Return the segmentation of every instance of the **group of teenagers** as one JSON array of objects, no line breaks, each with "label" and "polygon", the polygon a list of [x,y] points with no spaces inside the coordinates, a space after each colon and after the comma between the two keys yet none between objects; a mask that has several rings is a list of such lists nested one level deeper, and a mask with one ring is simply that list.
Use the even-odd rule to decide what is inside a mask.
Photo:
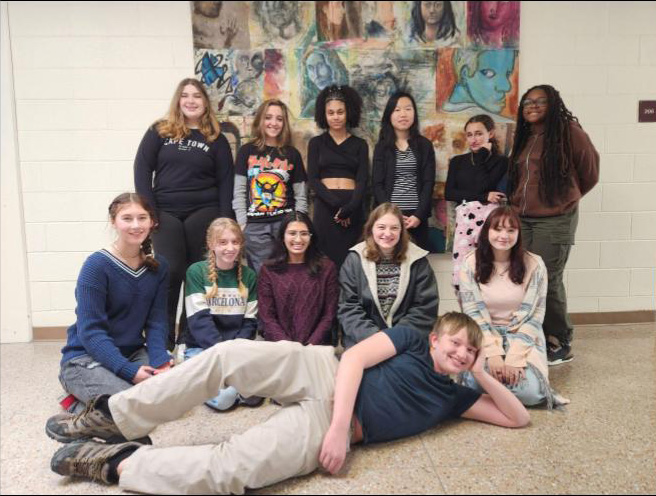
[{"label": "group of teenagers", "polygon": [[[68,398],[61,405],[68,411],[49,418],[45,433],[66,445],[55,453],[50,464],[54,472],[118,484],[127,490],[152,493],[240,493],[323,468],[334,475],[342,468],[350,444],[382,442],[418,434],[448,419],[461,417],[507,427],[524,427],[531,421],[525,406],[558,406],[568,402],[549,386],[548,365],[571,361],[572,326],[568,316],[562,277],[577,226],[579,201],[598,181],[599,156],[589,138],[551,85],[531,87],[522,97],[511,157],[503,156],[495,139],[494,121],[487,115],[472,116],[464,127],[470,152],[451,158],[444,197],[456,203],[453,284],[462,312],[449,312],[438,318],[438,288],[426,251],[435,177],[435,158],[432,143],[420,134],[416,103],[409,92],[395,93],[386,105],[372,167],[374,208],[367,217],[364,207],[370,168],[367,142],[350,133],[359,125],[363,100],[348,86],[328,86],[317,97],[315,121],[326,132],[309,140],[307,172],[300,154],[292,145],[288,109],[279,99],[262,103],[254,119],[251,142],[240,147],[234,165],[230,147],[213,114],[206,91],[196,79],[185,79],[178,85],[167,116],[149,128],[138,149],[135,164],[135,193],[120,194],[109,206],[109,219],[117,235],[113,243],[88,257],[81,270],[76,287],[76,322],[69,328],[59,378]],[[219,411],[259,406],[267,397],[281,407],[265,422],[216,445],[154,448],[148,435],[157,425],[177,419],[202,402]],[[183,281],[184,306],[177,334],[176,316]],[[176,345],[184,350],[184,360],[177,364],[170,353]],[[313,219],[308,216],[308,188],[314,192]],[[340,341],[345,350],[338,361],[335,351]]]}]

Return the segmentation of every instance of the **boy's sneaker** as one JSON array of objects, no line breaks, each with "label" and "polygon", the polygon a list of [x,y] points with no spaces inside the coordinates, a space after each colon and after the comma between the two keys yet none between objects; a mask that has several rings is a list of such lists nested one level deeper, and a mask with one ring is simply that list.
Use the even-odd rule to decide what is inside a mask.
[{"label": "boy's sneaker", "polygon": [[571,346],[566,343],[560,343],[556,345],[550,342],[549,342],[547,346],[547,353],[548,365],[553,366],[572,361],[574,357],[571,351]]},{"label": "boy's sneaker", "polygon": [[[112,418],[107,406],[108,395],[102,395],[91,399],[83,412],[77,415],[67,414],[59,414],[48,419],[45,430],[49,437],[63,443],[67,443],[79,440],[89,440],[93,438],[99,438],[110,444],[123,443],[128,441],[121,433]],[[145,444],[153,444],[147,436],[136,441]]]},{"label": "boy's sneaker", "polygon": [[79,476],[110,484],[118,482],[118,476],[110,472],[110,462],[117,457],[123,455],[123,458],[135,451],[144,445],[134,442],[108,445],[104,443],[90,442],[75,442],[61,448],[53,455],[51,462],[51,469],[58,474],[65,476]]}]

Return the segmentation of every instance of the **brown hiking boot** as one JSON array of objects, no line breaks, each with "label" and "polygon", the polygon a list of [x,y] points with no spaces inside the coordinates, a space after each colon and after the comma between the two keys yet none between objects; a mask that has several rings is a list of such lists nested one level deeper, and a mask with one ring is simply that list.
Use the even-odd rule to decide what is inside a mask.
[{"label": "brown hiking boot", "polygon": [[99,438],[104,440],[108,443],[116,443],[128,441],[121,433],[111,417],[96,405],[102,397],[105,402],[108,396],[98,396],[89,401],[84,411],[77,415],[67,414],[59,414],[48,419],[46,426],[46,434],[51,438],[63,443],[67,443],[78,440],[89,440],[93,438]]},{"label": "brown hiking boot", "polygon": [[92,442],[75,442],[61,448],[54,454],[51,463],[51,469],[58,474],[65,476],[75,476],[87,478],[108,484],[118,483],[117,476],[110,477],[110,460],[124,453],[129,450],[134,451],[144,445],[134,442],[114,444]]}]

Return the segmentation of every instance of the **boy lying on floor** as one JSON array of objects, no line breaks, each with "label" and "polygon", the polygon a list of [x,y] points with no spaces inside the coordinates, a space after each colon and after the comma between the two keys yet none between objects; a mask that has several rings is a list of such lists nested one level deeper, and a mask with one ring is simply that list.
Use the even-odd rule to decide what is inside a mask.
[{"label": "boy lying on floor", "polygon": [[[481,329],[467,315],[451,312],[440,318],[428,340],[415,329],[400,326],[383,330],[349,349],[338,363],[332,346],[304,346],[293,342],[259,342],[240,340],[220,343],[162,375],[117,394],[95,398],[81,415],[59,414],[48,420],[46,430],[49,436],[63,442],[77,441],[56,451],[51,463],[52,470],[62,475],[82,476],[107,483],[118,483],[123,489],[146,493],[243,493],[246,488],[257,488],[313,472],[321,465],[333,475],[342,468],[350,444],[381,442],[419,434],[447,419],[462,417],[507,427],[526,427],[530,419],[527,410],[513,394],[484,370],[484,353],[479,352],[482,339]],[[146,436],[159,424],[177,419],[229,384],[247,396],[270,397],[283,406],[265,422],[216,445],[162,448],[131,442],[108,444],[88,440],[93,438],[130,440]],[[454,383],[448,376],[470,369],[485,392],[484,395]]]}]

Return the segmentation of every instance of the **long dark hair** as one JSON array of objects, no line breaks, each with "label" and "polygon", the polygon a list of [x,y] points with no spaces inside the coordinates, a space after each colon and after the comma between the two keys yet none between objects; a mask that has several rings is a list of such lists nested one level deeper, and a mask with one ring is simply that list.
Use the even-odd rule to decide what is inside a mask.
[{"label": "long dark hair", "polygon": [[[450,1],[443,1],[444,10],[437,35],[437,39],[446,39],[454,35],[459,31],[456,25],[454,12]],[[422,42],[426,42],[425,35],[425,24],[421,12],[421,1],[414,1],[411,13],[412,21],[412,30],[411,35],[414,37],[418,37]]]},{"label": "long dark hair", "polygon": [[[495,130],[495,124],[493,119],[489,116],[485,114],[480,114],[472,117],[467,121],[464,127],[465,133],[468,126],[473,123],[479,123],[483,124],[487,131],[491,132]],[[500,154],[500,150],[497,138],[493,136],[489,140],[492,145],[491,152],[495,155]]]},{"label": "long dark hair", "polygon": [[539,194],[541,200],[549,206],[555,206],[557,201],[565,198],[571,185],[571,177],[573,172],[572,149],[570,126],[571,121],[578,124],[578,119],[568,110],[556,89],[549,85],[537,85],[525,92],[520,101],[509,170],[509,181],[512,186],[510,190],[514,192],[519,180],[519,169],[518,158],[525,146],[530,135],[531,125],[524,119],[523,112],[524,102],[530,92],[536,89],[541,89],[546,93],[548,101],[547,113],[545,123],[544,148],[540,163],[540,171]]},{"label": "long dark hair", "polygon": [[268,268],[278,273],[286,271],[289,263],[289,254],[284,241],[285,232],[290,223],[295,222],[300,222],[306,225],[311,235],[309,244],[305,254],[305,262],[308,266],[310,274],[314,277],[321,271],[323,264],[322,260],[324,256],[319,248],[317,233],[308,215],[302,212],[295,212],[289,213],[284,216],[279,230],[271,257],[264,263]]},{"label": "long dark hair", "polygon": [[516,284],[522,284],[526,273],[526,268],[524,260],[525,251],[522,245],[521,224],[519,217],[515,211],[509,206],[501,206],[492,211],[487,218],[480,232],[478,239],[477,248],[475,253],[476,261],[476,271],[475,279],[478,284],[488,284],[494,268],[494,252],[489,240],[489,232],[490,228],[496,228],[507,222],[513,227],[518,230],[518,238],[516,243],[511,249],[509,275],[512,282]]},{"label": "long dark hair", "polygon": [[411,93],[400,91],[395,93],[389,98],[382,116],[378,142],[382,144],[387,148],[394,149],[396,145],[396,134],[391,122],[391,117],[400,99],[404,97],[408,98],[412,103],[414,110],[414,121],[409,130],[409,144],[411,148],[416,148],[417,139],[420,135],[419,126],[419,119],[416,102]]}]

